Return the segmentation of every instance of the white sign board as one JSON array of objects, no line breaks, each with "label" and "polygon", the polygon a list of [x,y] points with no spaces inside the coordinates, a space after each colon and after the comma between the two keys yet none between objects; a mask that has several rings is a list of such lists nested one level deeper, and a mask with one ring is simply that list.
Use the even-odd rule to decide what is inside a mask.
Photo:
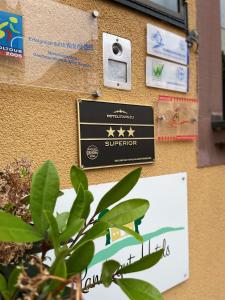
[{"label": "white sign board", "polygon": [[[138,183],[125,199],[138,198],[142,198],[150,200],[150,208],[145,217],[138,224],[139,233],[143,236],[144,240],[143,245],[132,237],[121,233],[115,229],[110,230],[110,240],[106,246],[107,238],[103,236],[96,241],[95,256],[90,265],[88,270],[82,275],[82,286],[84,287],[100,279],[102,263],[107,260],[112,259],[119,261],[122,265],[131,263],[140,259],[142,255],[146,255],[162,248],[164,249],[164,255],[160,262],[155,266],[148,270],[126,276],[127,277],[133,277],[148,281],[155,285],[162,292],[163,292],[175,286],[189,278],[189,261],[188,238],[187,186],[187,178],[186,173],[168,175],[140,179]],[[91,290],[84,296],[85,300],[97,300],[101,299],[114,300],[127,300],[127,298],[114,283],[109,289],[99,286]],[[56,210],[59,212],[68,211],[72,204],[75,194],[73,190],[64,190],[64,196],[59,198]],[[94,195],[95,201],[92,208],[93,213],[101,197],[116,183],[108,183],[91,186],[90,189]]]},{"label": "white sign board", "polygon": [[188,71],[188,67],[182,65],[151,57],[146,57],[146,86],[152,87],[176,91],[187,93],[188,91],[188,79],[189,75]]},{"label": "white sign board", "polygon": [[147,53],[151,55],[166,59],[183,64],[187,65],[189,62],[189,52],[185,38],[184,38],[169,31],[164,30],[159,27],[149,24],[147,26]]}]

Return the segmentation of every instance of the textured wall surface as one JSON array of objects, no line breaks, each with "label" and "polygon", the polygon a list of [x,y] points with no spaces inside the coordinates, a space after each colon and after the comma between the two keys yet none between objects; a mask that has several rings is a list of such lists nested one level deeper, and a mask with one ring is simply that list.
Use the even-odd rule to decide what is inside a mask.
[{"label": "textured wall surface", "polygon": [[[189,212],[190,250],[190,280],[165,293],[165,300],[225,300],[225,186],[225,166],[221,166],[201,169],[197,168],[196,155],[196,142],[156,143],[156,164],[143,166],[143,177],[182,172],[188,172]],[[78,162],[77,122],[75,102],[76,98],[91,98],[91,96],[78,93],[55,91],[39,88],[23,87],[0,84],[1,95],[0,114],[0,149],[0,168],[13,159],[25,156],[31,158],[36,166],[46,159],[52,159],[56,164],[62,178],[62,187],[70,187],[69,178],[69,169],[71,165]],[[107,0],[66,0],[60,2],[88,11],[96,9],[100,12],[99,25],[99,56],[95,58],[99,61],[101,99],[118,102],[124,102],[155,105],[159,94],[183,96],[182,94],[151,89],[145,86],[146,31],[146,25],[150,22],[177,33],[183,35],[182,31],[123,6]],[[132,91],[127,92],[104,88],[102,84],[102,32],[107,32],[132,40]],[[134,168],[132,166],[112,169],[88,171],[89,180],[91,184],[113,181],[117,180]],[[186,95],[192,98],[197,97],[197,55],[191,50],[190,65],[190,92]],[[195,28],[196,20],[195,0],[189,1],[189,29]]]}]

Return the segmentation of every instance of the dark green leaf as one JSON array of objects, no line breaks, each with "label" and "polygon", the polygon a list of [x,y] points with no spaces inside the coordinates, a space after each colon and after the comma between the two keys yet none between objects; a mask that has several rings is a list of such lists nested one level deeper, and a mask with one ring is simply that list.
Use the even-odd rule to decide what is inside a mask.
[{"label": "dark green leaf", "polygon": [[76,275],[76,274],[80,273],[86,268],[87,268],[91,261],[94,256],[94,253],[95,249],[93,241],[87,241],[87,242],[78,247],[72,254],[69,259],[68,258],[66,265],[67,263],[68,276]]},{"label": "dark green leaf", "polygon": [[101,280],[103,284],[105,287],[109,287],[111,284],[113,280],[112,275],[120,268],[120,264],[116,261],[112,260],[108,260],[110,261],[106,261],[103,265],[102,268]]},{"label": "dark green leaf", "polygon": [[62,233],[59,237],[60,242],[66,242],[78,232],[83,226],[85,221],[86,220],[77,218],[72,220],[71,221],[67,227]]},{"label": "dark green leaf", "polygon": [[150,268],[159,262],[163,254],[163,250],[161,250],[149,255],[148,255],[144,257],[138,261],[134,262],[134,263],[129,265],[122,268],[118,271],[118,274],[124,274],[137,272],[145,270]]},{"label": "dark green leaf", "polygon": [[59,190],[58,197],[60,197],[64,195],[64,192],[60,191]]},{"label": "dark green leaf", "polygon": [[85,190],[84,193],[84,209],[81,217],[85,219],[87,219],[90,213],[90,206],[94,199],[92,193],[89,191]]},{"label": "dark green leaf", "polygon": [[120,286],[120,287],[127,296],[132,300],[163,300],[163,299],[160,293],[154,286],[147,282],[141,280],[133,279],[118,279],[114,281]]},{"label": "dark green leaf", "polygon": [[0,273],[0,292],[8,290],[7,289],[7,282],[4,276]]},{"label": "dark green leaf", "polygon": [[21,272],[22,271],[21,268],[17,267],[15,267],[13,271],[11,273],[8,280],[8,289],[11,297],[12,299],[14,294],[18,288],[16,286],[18,279],[19,275]]},{"label": "dark green leaf", "polygon": [[38,232],[30,225],[26,223],[22,220],[21,219],[10,214],[4,212],[0,212],[0,241],[5,242],[26,243],[39,241],[43,239],[43,236]]},{"label": "dark green leaf", "polygon": [[149,207],[149,203],[147,200],[141,199],[131,199],[133,200],[128,200],[119,204],[112,209],[104,215],[101,219],[102,222],[107,222],[111,224],[119,225],[124,225],[128,224],[145,215]]},{"label": "dark green leaf", "polygon": [[43,212],[44,210],[53,213],[55,206],[56,201],[59,194],[59,177],[56,169],[54,165],[51,161],[46,161],[34,174],[32,178],[31,190],[30,199],[30,204],[32,215],[33,221],[37,229],[44,235],[48,228],[48,224]]},{"label": "dark green leaf", "polygon": [[133,188],[136,184],[140,176],[141,172],[141,168],[138,168],[133,171],[126,176],[120,181],[109,191],[105,194],[98,205],[97,209],[96,210],[96,214],[97,214],[120,200],[128,194]]},{"label": "dark green leaf", "polygon": [[[54,273],[50,273],[55,276],[66,279],[67,277],[67,273],[66,264],[64,260],[65,259],[60,259],[54,269]],[[51,280],[50,284],[49,285],[49,291],[52,291],[56,289],[63,283],[57,280]]]},{"label": "dark green leaf", "polygon": [[73,186],[76,191],[77,192],[78,192],[79,186],[82,185],[84,190],[88,190],[88,180],[84,171],[79,168],[75,166],[72,166],[70,173],[71,182]]},{"label": "dark green leaf", "polygon": [[86,232],[84,236],[79,242],[79,244],[83,244],[85,242],[89,240],[94,240],[99,237],[106,233],[107,229],[110,228],[110,224],[103,222],[97,222]]},{"label": "dark green leaf", "polygon": [[84,200],[85,202],[84,194],[84,190],[82,186],[80,186],[75,200],[71,209],[67,224],[67,226],[71,224],[69,223],[72,223],[74,219],[78,218],[80,219],[84,212],[84,206],[85,208]]},{"label": "dark green leaf", "polygon": [[59,232],[62,233],[66,228],[67,223],[69,215],[69,212],[64,212],[60,214],[57,214],[56,219],[56,220],[58,224]]},{"label": "dark green leaf", "polygon": [[125,226],[121,225],[122,226],[115,225],[115,227],[116,227],[132,236],[136,239],[142,243],[143,243],[143,239],[142,236],[131,229]]},{"label": "dark green leaf", "polygon": [[50,212],[46,211],[44,211],[45,216],[50,228],[49,233],[50,238],[52,241],[54,248],[56,256],[57,255],[59,251],[60,246],[59,237],[59,231],[57,222],[55,218]]}]

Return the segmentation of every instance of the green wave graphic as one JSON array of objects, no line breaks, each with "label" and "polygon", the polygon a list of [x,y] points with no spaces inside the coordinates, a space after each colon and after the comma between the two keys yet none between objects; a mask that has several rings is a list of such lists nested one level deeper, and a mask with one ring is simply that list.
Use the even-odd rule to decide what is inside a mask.
[{"label": "green wave graphic", "polygon": [[[128,238],[118,242],[99,252],[95,255],[88,268],[90,269],[91,267],[108,259],[114,255],[121,250],[129,246],[132,246],[137,245],[142,243],[133,237],[128,237]],[[182,227],[176,227],[178,228],[170,227],[165,227],[153,232],[143,235],[143,238],[144,242],[148,241],[153,238],[161,235],[167,233],[184,230],[186,228]]]}]

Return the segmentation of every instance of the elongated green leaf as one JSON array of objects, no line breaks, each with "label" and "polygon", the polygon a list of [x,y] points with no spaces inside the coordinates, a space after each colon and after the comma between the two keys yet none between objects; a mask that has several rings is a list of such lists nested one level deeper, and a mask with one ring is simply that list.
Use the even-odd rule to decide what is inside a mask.
[{"label": "elongated green leaf", "polygon": [[52,241],[54,248],[56,256],[57,255],[59,251],[60,246],[59,237],[59,231],[57,222],[55,218],[50,212],[46,211],[44,211],[45,216],[50,228],[49,233],[49,235]]},{"label": "elongated green leaf", "polygon": [[8,290],[7,289],[7,282],[4,276],[0,273],[0,292]]},{"label": "elongated green leaf", "polygon": [[48,228],[48,224],[43,212],[44,210],[53,213],[55,206],[56,201],[59,194],[59,177],[56,169],[54,165],[51,161],[46,161],[34,174],[32,179],[30,199],[30,204],[32,215],[33,221],[37,230],[44,234]]},{"label": "elongated green leaf", "polygon": [[76,218],[81,218],[82,214],[83,216],[85,204],[84,203],[85,200],[84,195],[84,190],[82,186],[80,186],[75,200],[71,209],[67,224],[67,226]]},{"label": "elongated green leaf", "polygon": [[79,187],[81,184],[84,190],[88,190],[88,180],[84,171],[79,168],[73,165],[70,171],[70,176],[71,182],[73,186],[76,191],[77,193],[78,191]]},{"label": "elongated green leaf", "polygon": [[22,269],[18,267],[15,267],[13,271],[10,274],[8,281],[8,288],[11,298],[13,298],[13,296],[17,290],[18,288],[16,286],[18,279],[20,272],[21,274]]},{"label": "elongated green leaf", "polygon": [[78,233],[83,226],[85,221],[86,220],[77,218],[75,219],[74,219],[69,223],[67,227],[62,233],[59,237],[59,241],[62,242],[66,242],[77,233]]},{"label": "elongated green leaf", "polygon": [[161,250],[149,255],[148,255],[137,261],[127,266],[121,268],[118,272],[118,274],[124,274],[137,272],[145,270],[150,268],[159,262],[163,254],[163,250]]},{"label": "elongated green leaf", "polygon": [[83,238],[79,241],[79,245],[84,243],[85,242],[89,240],[94,240],[99,237],[106,233],[106,231],[109,227],[110,229],[110,224],[103,222],[97,222],[97,223],[93,225],[93,227],[88,230],[85,234]]},{"label": "elongated green leaf", "polygon": [[149,207],[149,203],[147,200],[141,199],[131,199],[133,200],[128,200],[119,204],[116,206],[111,210],[104,215],[101,219],[102,222],[106,222],[117,225],[125,225],[130,223],[141,217],[143,217],[147,211]]},{"label": "elongated green leaf", "polygon": [[162,296],[160,293],[154,286],[147,282],[141,280],[133,279],[116,279],[115,281],[120,287],[127,296],[132,300],[163,300]]},{"label": "elongated green leaf", "polygon": [[95,249],[93,241],[87,241],[87,242],[83,244],[75,250],[67,261],[67,265],[68,275],[69,276],[75,275],[82,272],[85,268],[87,268],[91,261],[94,256],[94,253]]},{"label": "elongated green leaf", "polygon": [[105,287],[109,287],[111,284],[113,280],[112,275],[120,268],[120,264],[116,261],[114,260],[110,260],[108,261],[107,261],[103,264],[102,269],[101,280],[103,284]]},{"label": "elongated green leaf", "polygon": [[61,234],[66,228],[69,215],[69,212],[64,212],[60,214],[57,214],[56,219],[58,225],[59,231]]},{"label": "elongated green leaf", "polygon": [[[55,267],[54,272],[52,275],[54,275],[58,277],[66,279],[67,277],[67,270],[65,261],[62,259],[60,259]],[[57,280],[51,280],[48,290],[51,291],[52,291],[58,288],[58,287],[63,283]]]},{"label": "elongated green leaf", "polygon": [[128,194],[133,188],[136,184],[140,176],[141,172],[141,168],[137,168],[126,176],[120,181],[109,191],[105,194],[98,205],[97,209],[96,210],[96,214],[97,214],[107,208],[113,204],[114,204],[120,200]]},{"label": "elongated green leaf", "polygon": [[26,223],[22,220],[21,219],[10,214],[4,212],[0,212],[0,241],[5,242],[26,243],[39,241],[43,239],[43,236],[38,232],[30,225]]},{"label": "elongated green leaf", "polygon": [[143,243],[143,239],[142,236],[131,229],[127,227],[122,225],[120,226],[116,225],[118,226],[115,225],[115,227],[116,227],[132,236],[136,239],[142,243]]},{"label": "elongated green leaf", "polygon": [[90,213],[90,206],[94,199],[92,193],[89,191],[85,190],[84,193],[84,207],[83,212],[81,217],[85,219],[87,219]]}]

